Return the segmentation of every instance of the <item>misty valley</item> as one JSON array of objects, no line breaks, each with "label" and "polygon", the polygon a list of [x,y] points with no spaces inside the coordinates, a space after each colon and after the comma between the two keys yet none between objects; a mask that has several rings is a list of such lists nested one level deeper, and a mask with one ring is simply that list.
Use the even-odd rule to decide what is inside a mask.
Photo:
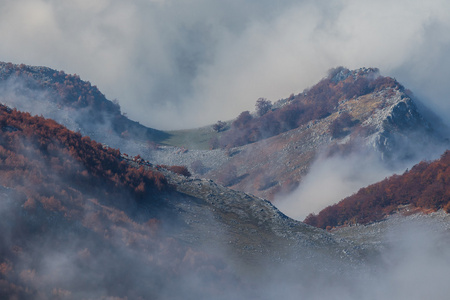
[{"label": "misty valley", "polygon": [[377,68],[348,69],[344,67],[331,68],[323,79],[302,92],[274,101],[263,98],[257,99],[253,110],[244,111],[233,118],[194,129],[162,130],[148,127],[128,118],[117,101],[110,101],[97,87],[75,75],[50,68],[0,62],[0,299],[396,299],[445,299],[450,291],[445,281],[450,273],[450,130],[433,110],[393,77],[382,76]]}]

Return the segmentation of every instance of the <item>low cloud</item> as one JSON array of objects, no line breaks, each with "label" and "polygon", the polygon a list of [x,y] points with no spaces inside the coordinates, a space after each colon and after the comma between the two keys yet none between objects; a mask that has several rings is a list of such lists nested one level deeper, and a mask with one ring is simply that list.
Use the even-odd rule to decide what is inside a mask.
[{"label": "low cloud", "polygon": [[[266,225],[234,222],[216,224],[219,215],[207,209],[191,210],[190,206],[199,206],[198,201],[189,197],[171,200],[185,205],[175,208],[167,207],[167,218],[162,218],[161,231],[154,231],[145,224],[133,221],[111,204],[111,196],[120,204],[129,197],[120,198],[111,193],[106,199],[96,200],[85,194],[82,202],[73,201],[84,208],[79,212],[45,210],[39,205],[31,206],[21,205],[24,200],[20,193],[15,194],[14,189],[0,187],[0,229],[2,233],[0,240],[2,292],[10,292],[13,297],[17,286],[5,284],[18,283],[25,288],[19,291],[22,299],[110,299],[114,297],[137,299],[141,297],[156,299],[301,299],[422,299],[426,297],[445,300],[450,290],[446,282],[450,272],[450,259],[447,214],[442,213],[447,220],[419,222],[417,216],[411,216],[410,221],[401,223],[387,222],[375,224],[375,231],[370,227],[349,227],[357,232],[354,238],[365,241],[365,245],[351,249],[350,254],[366,250],[372,255],[368,259],[355,255],[349,263],[337,242],[333,245],[328,238],[308,231],[298,232],[297,238],[288,240],[291,249],[276,241],[283,241],[282,235],[273,235],[277,239],[270,245],[262,245],[262,252],[245,260],[250,268],[242,268],[244,239],[239,243],[231,243],[230,239],[248,238],[249,231],[265,236],[271,230]],[[353,181],[362,174],[354,170],[366,168],[366,153],[359,158],[328,158],[328,164],[354,176],[347,176],[346,180]],[[170,233],[187,236],[193,241],[209,240],[204,247],[192,244],[193,249],[187,248],[188,244],[170,237]],[[193,223],[185,229],[190,233],[184,234],[179,224],[170,224],[183,214]],[[55,175],[47,177],[70,192],[72,182]],[[149,218],[148,211],[159,210],[157,205],[138,210],[145,221]],[[42,185],[29,182],[29,187],[38,195]],[[53,170],[42,165],[39,170],[44,174],[52,174]],[[320,160],[316,165],[317,172],[310,172],[320,177]],[[303,244],[307,245],[304,252],[293,245]],[[195,223],[202,223],[203,230],[195,230]],[[33,160],[45,161],[43,157],[32,155]],[[302,239],[309,234],[314,234],[315,238]],[[381,252],[371,251],[374,244]],[[125,206],[129,208],[133,201],[128,201]],[[350,172],[347,165],[355,166]],[[282,222],[271,229],[277,230]],[[233,213],[240,215],[238,207]],[[246,230],[241,230],[243,226],[251,226]]]},{"label": "low cloud", "polygon": [[[374,271],[363,286],[370,287],[366,292],[372,296],[364,298],[387,299],[422,299],[426,298],[445,299],[449,291],[446,287],[445,280],[449,275],[450,252],[448,250],[448,230],[444,229],[449,219],[438,213],[435,217],[414,216],[403,218],[394,218],[386,223],[390,226],[385,228],[382,224],[375,225],[383,234],[381,241],[386,247],[381,254],[378,266],[373,266]],[[370,235],[370,229],[365,233]]]},{"label": "low cloud", "polygon": [[282,212],[291,217],[298,220],[303,220],[309,213],[316,213],[328,206],[336,203],[342,199],[353,194],[363,187],[381,180],[390,175],[396,171],[405,171],[400,166],[394,169],[388,166],[381,160],[377,154],[367,151],[345,156],[337,156],[328,157],[320,156],[312,165],[310,171],[304,178],[298,188],[286,197],[281,197],[275,200],[275,204]]},{"label": "low cloud", "polygon": [[36,0],[8,0],[3,3],[0,15],[0,38],[6,46],[0,50],[0,60],[36,65],[43,65],[77,74],[97,85],[109,99],[118,99],[124,112],[141,123],[158,128],[173,128],[197,126],[234,117],[241,111],[252,109],[257,98],[262,97],[275,100],[300,92],[325,76],[328,69],[340,65],[352,68],[371,66],[380,68],[384,75],[394,76],[444,116],[450,112],[450,104],[445,100],[449,92],[445,79],[449,77],[450,63],[446,58],[450,45],[450,4],[442,0],[412,3],[405,0],[375,2],[371,1],[339,0],[330,2],[285,0],[274,3],[270,1],[229,1],[225,3],[208,0],[183,1],[173,0],[123,2],[115,0],[90,1],[78,0],[69,2]]}]

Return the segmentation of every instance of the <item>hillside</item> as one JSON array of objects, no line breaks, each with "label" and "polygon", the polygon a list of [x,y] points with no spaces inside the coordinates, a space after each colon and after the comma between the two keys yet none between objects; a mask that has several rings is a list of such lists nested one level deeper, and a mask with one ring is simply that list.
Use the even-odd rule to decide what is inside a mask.
[{"label": "hillside", "polygon": [[[122,265],[112,261],[122,261],[130,266],[138,267],[142,262],[121,251],[122,244],[136,243],[148,251],[157,251],[154,246],[167,244],[154,233],[158,222],[155,209],[150,213],[143,213],[142,207],[156,207],[162,196],[171,189],[163,175],[159,172],[135,168],[122,161],[119,151],[104,147],[88,138],[68,130],[52,120],[37,117],[1,106],[0,111],[0,152],[1,220],[0,224],[2,232],[0,254],[0,293],[3,299],[16,299],[82,298],[83,293],[94,299],[105,294],[120,296],[124,291],[139,282],[139,271],[120,287],[110,284],[122,278],[115,270]],[[151,269],[160,269],[154,261],[146,264]]]},{"label": "hillside", "polygon": [[[77,131],[94,139],[101,140],[115,148],[126,145],[128,141],[133,140],[149,145],[167,138],[169,135],[161,131],[147,127],[129,119],[121,113],[118,101],[110,101],[100,92],[96,86],[87,81],[82,81],[78,75],[74,75],[44,67],[40,67],[0,62],[0,88],[1,94],[0,102],[14,108],[32,113],[34,115],[41,115],[55,120],[72,130]],[[130,146],[130,154],[135,151]]]},{"label": "hillside", "polygon": [[34,67],[1,63],[2,102],[26,111],[54,119],[70,128],[130,155],[139,155],[154,164],[175,165],[184,165],[197,177],[210,178],[223,185],[271,200],[296,188],[318,158],[368,152],[377,155],[387,167],[404,168],[423,159],[434,157],[448,147],[448,130],[413,97],[411,93],[393,78],[380,76],[378,70],[373,68],[364,68],[352,71],[341,67],[330,70],[329,75],[312,87],[299,94],[272,103],[264,99],[258,99],[256,113],[244,112],[217,131],[211,126],[167,132],[147,128],[121,114],[119,105],[108,100],[96,88],[78,77],[43,67]]},{"label": "hillside", "polygon": [[442,209],[448,213],[450,209],[450,151],[447,150],[438,160],[431,162],[422,162],[416,165],[410,170],[401,175],[394,175],[380,182],[361,189],[355,194],[345,199],[334,205],[325,208],[316,215],[310,215],[305,219],[305,223],[322,228],[333,227],[360,223],[365,224],[385,219],[389,215],[394,213],[408,206],[408,211],[413,210],[420,211],[427,210],[436,211]]},{"label": "hillside", "polygon": [[[375,69],[348,70],[341,68],[332,71],[329,76],[304,93],[278,101],[264,114],[245,113],[218,132],[206,127],[159,136],[183,147],[155,145],[153,131],[129,120],[95,88],[73,76],[40,67],[5,65],[1,68],[13,68],[2,80],[2,99],[35,109],[44,103],[42,115],[52,115],[75,127],[82,126],[79,132],[74,132],[52,120],[0,105],[0,299],[267,299],[330,298],[355,299],[388,298],[392,295],[403,295],[424,278],[410,281],[403,274],[404,268],[418,261],[430,262],[427,276],[437,283],[436,258],[439,266],[445,265],[447,243],[443,242],[431,251],[419,249],[420,259],[415,255],[416,244],[398,244],[411,228],[417,233],[415,220],[439,220],[438,229],[417,238],[418,243],[435,243],[434,236],[444,234],[450,223],[444,210],[448,210],[448,151],[436,162],[423,162],[400,176],[394,176],[357,193],[353,202],[339,202],[337,224],[323,223],[322,215],[310,216],[311,224],[320,227],[360,224],[386,218],[387,222],[345,227],[329,232],[289,218],[268,201],[240,190],[270,197],[293,187],[300,182],[318,156],[351,155],[363,149],[376,152],[386,164],[419,159],[432,150],[444,148],[447,142],[438,122],[433,122],[405,89],[392,78],[379,77]],[[290,114],[292,120],[269,134],[257,135],[258,127]],[[233,143],[214,150],[197,150],[188,143],[197,142],[204,145],[210,137]],[[434,214],[394,218],[392,211],[413,212],[442,209]],[[137,134],[122,134],[120,124],[137,125]],[[391,233],[398,225],[409,221],[406,231]],[[243,129],[238,140],[230,138],[239,129]],[[131,156],[124,153],[122,147],[137,153]],[[60,95],[58,88],[63,91],[73,84],[74,88]],[[237,124],[246,118],[248,123],[238,128]],[[87,112],[91,122],[77,112]],[[406,281],[407,288],[393,289]],[[406,265],[398,256],[409,258]],[[95,138],[87,136],[83,132],[92,132]],[[102,119],[103,109],[109,116]],[[122,150],[112,147],[116,142]]]},{"label": "hillside", "polygon": [[[132,155],[138,154],[155,164],[186,165],[195,175],[212,179],[231,188],[251,193],[272,200],[278,195],[288,192],[297,186],[308,172],[312,163],[320,156],[345,155],[360,151],[375,151],[387,166],[407,164],[435,155],[447,147],[448,142],[442,134],[442,124],[433,124],[435,117],[423,114],[409,92],[393,78],[379,76],[377,69],[367,68],[351,71],[342,67],[331,70],[328,76],[314,86],[300,94],[269,104],[264,111],[253,114],[245,112],[219,132],[215,132],[211,127],[165,133],[146,128],[122,116],[119,105],[108,100],[95,87],[74,75],[70,75],[47,68],[3,63],[1,67],[3,85],[6,93],[1,100],[37,114],[37,107],[44,116],[54,119],[98,141]],[[203,148],[214,140],[225,149],[207,150],[195,150]],[[157,141],[180,146],[176,147],[159,146]]]},{"label": "hillside", "polygon": [[402,85],[392,78],[379,76],[377,69],[361,69],[352,71],[342,68],[337,68],[316,85],[300,94],[278,101],[272,105],[270,110],[261,116],[244,113],[230,125],[228,130],[224,130],[216,141],[224,147],[210,151],[183,151],[162,147],[145,155],[152,161],[187,165],[198,176],[209,178],[234,189],[251,193],[270,200],[295,188],[309,171],[312,163],[319,158],[357,154],[369,155],[374,154],[386,168],[405,168],[412,163],[438,155],[449,146],[448,129],[434,116],[429,114],[423,106]]},{"label": "hillside", "polygon": [[[301,271],[307,267],[319,273],[330,274],[364,263],[364,255],[355,246],[324,231],[290,219],[265,200],[226,188],[207,180],[193,179],[169,171],[177,168],[155,166],[137,157],[128,157],[116,150],[102,145],[85,136],[71,131],[51,120],[0,106],[0,228],[2,232],[0,251],[0,297],[7,299],[94,299],[128,298],[183,299],[233,298],[260,299],[268,290],[251,288],[274,270],[294,272],[298,280],[303,278],[306,284],[309,276]],[[330,270],[330,264],[337,265]]]},{"label": "hillside", "polygon": [[[364,68],[353,71],[340,67],[329,71],[329,75],[312,87],[297,95],[292,95],[288,98],[280,100],[273,105],[265,99],[259,99],[256,104],[257,114],[253,116],[248,111],[240,114],[233,122],[230,129],[213,145],[220,147],[236,147],[259,141],[299,127],[311,121],[317,121],[327,117],[338,109],[339,104],[350,99],[392,88],[400,88],[399,84],[392,78],[379,76],[378,69]],[[339,130],[344,128],[335,128],[332,137],[340,136]]]}]

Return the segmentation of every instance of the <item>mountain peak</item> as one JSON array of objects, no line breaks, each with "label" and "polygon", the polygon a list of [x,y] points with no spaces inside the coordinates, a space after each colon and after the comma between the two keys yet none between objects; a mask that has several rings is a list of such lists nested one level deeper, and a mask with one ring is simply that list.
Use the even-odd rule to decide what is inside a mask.
[{"label": "mountain peak", "polygon": [[[201,157],[204,157],[202,173],[197,175],[211,178],[232,188],[250,193],[272,200],[281,193],[292,190],[308,173],[313,162],[319,157],[323,156],[327,157],[339,154],[344,156],[367,151],[383,161],[387,168],[399,168],[441,153],[448,144],[432,123],[424,116],[412,97],[404,87],[393,78],[380,76],[377,68],[363,68],[351,71],[343,67],[330,72],[329,76],[303,93],[291,97],[262,116],[246,117],[244,126],[229,129],[220,133],[221,140],[229,143],[224,150],[207,151],[193,150],[181,153],[164,148],[151,155],[167,164],[180,164],[182,160],[188,167]],[[233,147],[233,136],[237,137],[238,147]],[[266,138],[253,140],[258,134]]]},{"label": "mountain peak", "polygon": [[168,135],[161,131],[146,127],[129,119],[122,114],[118,101],[110,101],[105,96],[95,85],[83,80],[76,74],[71,75],[64,72],[45,67],[0,62],[0,102],[21,111],[29,112],[34,115],[41,115],[54,120],[71,130],[76,131],[114,147],[119,148],[133,155],[139,154],[132,140],[143,141],[156,141]]},{"label": "mountain peak", "polygon": [[341,66],[341,67],[334,68],[330,70],[329,70],[327,78],[331,80],[333,83],[337,84],[337,83],[345,80],[349,77],[351,77],[355,80],[356,80],[361,77],[370,79],[374,79],[380,76],[380,73],[378,68],[369,68],[363,67],[358,69],[352,70],[350,70],[346,68]]}]

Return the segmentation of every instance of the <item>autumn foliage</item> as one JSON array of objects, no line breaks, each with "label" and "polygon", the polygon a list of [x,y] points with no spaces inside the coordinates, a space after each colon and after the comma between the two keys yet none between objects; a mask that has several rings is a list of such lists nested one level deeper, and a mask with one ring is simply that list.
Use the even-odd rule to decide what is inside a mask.
[{"label": "autumn foliage", "polygon": [[394,175],[380,182],[359,190],[357,193],[345,199],[334,205],[327,207],[316,215],[311,214],[305,219],[305,223],[322,228],[333,227],[356,223],[365,224],[383,219],[388,215],[396,212],[399,206],[408,205],[416,208],[436,210],[443,209],[450,213],[450,151],[447,150],[440,159],[432,162],[421,162],[402,175]]},{"label": "autumn foliage", "polygon": [[165,136],[163,132],[153,129],[145,127],[138,123],[130,120],[125,116],[121,114],[120,106],[116,100],[110,102],[100,91],[96,86],[87,81],[82,80],[77,74],[67,74],[63,71],[59,71],[44,67],[35,67],[22,64],[18,65],[10,63],[0,62],[0,81],[12,80],[14,82],[18,82],[23,85],[23,89],[32,92],[44,92],[48,101],[53,103],[59,108],[67,109],[74,112],[73,118],[81,128],[88,132],[94,126],[101,126],[107,124],[111,126],[110,130],[124,138],[132,137],[147,140],[157,140]]},{"label": "autumn foliage", "polygon": [[43,67],[36,67],[28,66],[23,64],[17,65],[10,63],[0,63],[1,70],[0,75],[0,80],[5,80],[11,78],[21,78],[28,89],[52,91],[58,96],[54,98],[58,105],[63,105],[72,107],[76,109],[89,108],[87,118],[91,113],[97,117],[100,115],[96,112],[111,113],[120,113],[120,107],[116,104],[107,100],[103,94],[98,90],[96,86],[92,86],[90,82],[81,80],[79,76],[75,74],[74,75],[68,74],[62,71],[56,71],[52,69]]},{"label": "autumn foliage", "polygon": [[[248,111],[241,113],[232,124],[230,130],[224,132],[220,139],[211,143],[212,147],[233,147],[240,146],[268,138],[298,127],[314,120],[325,118],[334,112],[340,101],[357,97],[377,91],[386,88],[400,86],[393,78],[376,76],[377,69],[370,70],[368,74],[361,73],[354,74],[347,69],[340,67],[330,71],[329,76],[325,78],[311,88],[296,96],[292,95],[289,99],[282,100],[287,103],[276,109],[274,109],[269,101],[263,99],[259,99],[256,105],[257,109],[257,116],[253,117]],[[342,73],[343,79],[336,78]]]},{"label": "autumn foliage", "polygon": [[[235,286],[238,282],[221,259],[189,248],[164,234],[160,223],[169,222],[158,210],[167,197],[179,197],[161,173],[150,167],[138,167],[143,160],[138,156],[131,161],[116,150],[102,145],[78,133],[73,132],[51,120],[10,109],[0,104],[0,229],[4,234],[0,235],[0,299],[133,299],[156,298],[162,282],[174,286],[185,277],[205,276],[229,280]],[[233,288],[212,282],[207,288],[222,290]],[[186,173],[187,167],[164,167],[179,173]],[[106,295],[100,295],[98,290],[104,290]]]},{"label": "autumn foliage", "polygon": [[[106,147],[80,134],[71,131],[51,120],[10,109],[4,106],[0,106],[0,126],[1,130],[0,151],[0,184],[7,187],[13,187],[24,192],[26,198],[41,202],[47,208],[53,210],[60,210],[64,208],[64,204],[57,203],[67,203],[83,194],[102,197],[107,195],[94,195],[103,187],[107,187],[110,192],[121,194],[125,192],[137,199],[151,197],[167,187],[167,181],[161,173],[142,167],[138,169],[131,166],[121,159],[121,154],[119,150]],[[77,187],[66,185],[69,181]]]}]

